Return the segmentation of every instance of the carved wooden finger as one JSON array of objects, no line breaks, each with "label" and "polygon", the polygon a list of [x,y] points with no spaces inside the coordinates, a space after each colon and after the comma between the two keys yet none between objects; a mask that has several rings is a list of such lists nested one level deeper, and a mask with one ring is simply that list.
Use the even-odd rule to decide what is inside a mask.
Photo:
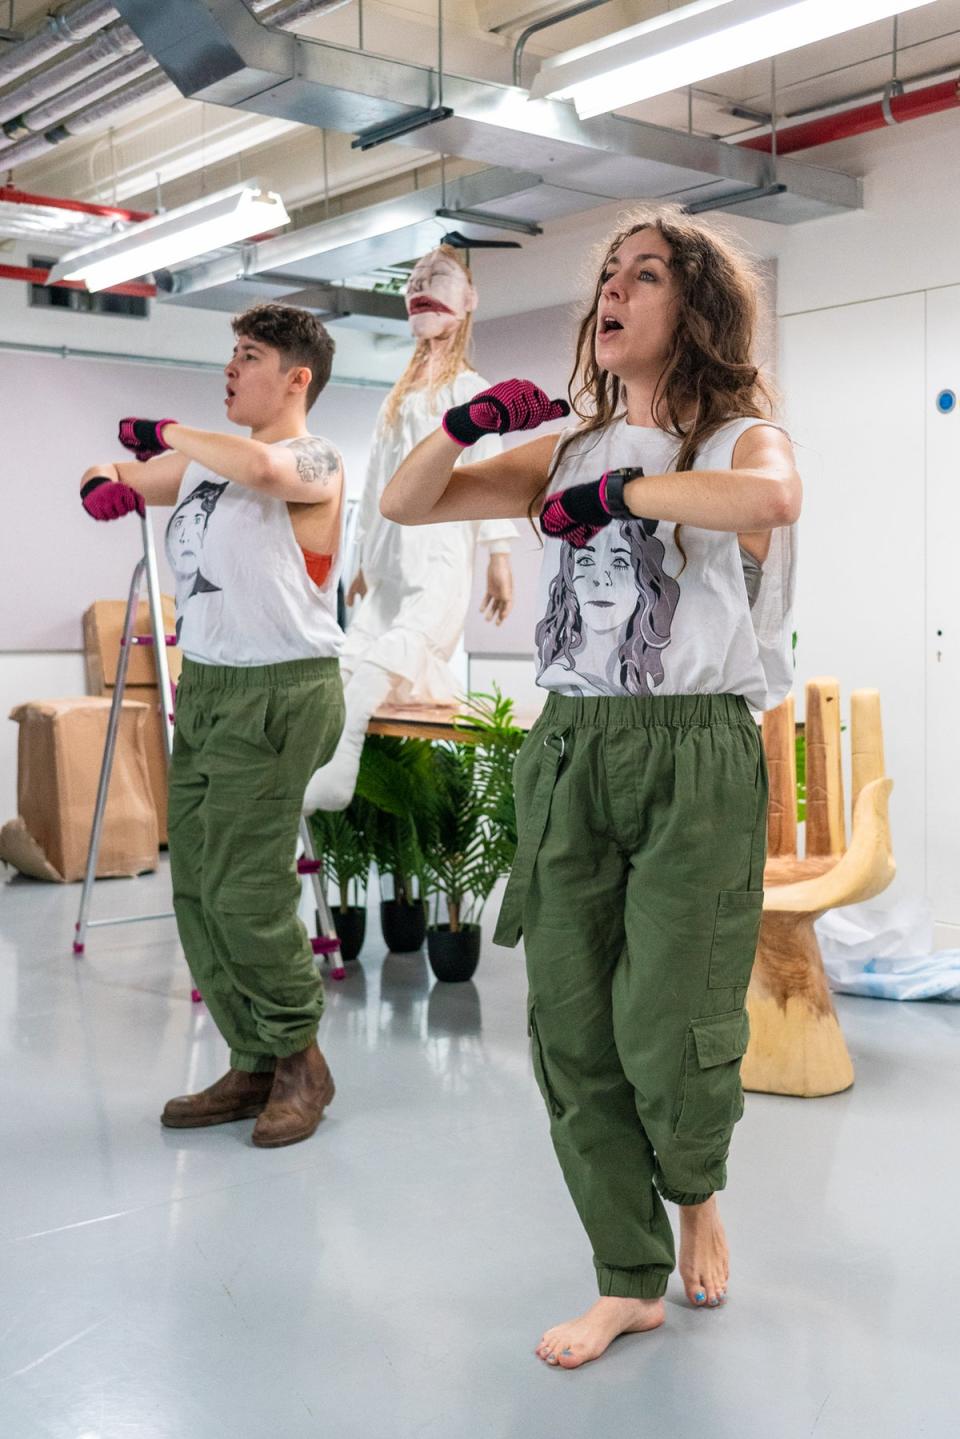
[{"label": "carved wooden finger", "polygon": [[884,775],[884,759],[880,696],[878,690],[858,690],[851,695],[852,806],[855,810],[857,800],[864,787]]},{"label": "carved wooden finger", "polygon": [[892,881],[896,868],[892,853],[888,814],[888,798],[893,786],[892,780],[884,778],[872,782],[864,787],[858,798],[854,814],[853,832],[849,848],[827,872],[808,879],[772,887],[764,893],[764,910],[820,915],[829,909],[864,901],[882,892]]},{"label": "carved wooden finger", "polygon": [[763,714],[763,742],[767,760],[770,788],[768,819],[768,855],[777,857],[797,855],[797,784],[795,710],[794,698],[792,693],[776,708]]},{"label": "carved wooden finger", "polygon": [[845,832],[840,744],[839,682],[831,677],[810,680],[806,687],[806,834],[805,853],[809,856],[830,854],[841,855],[845,847]]}]

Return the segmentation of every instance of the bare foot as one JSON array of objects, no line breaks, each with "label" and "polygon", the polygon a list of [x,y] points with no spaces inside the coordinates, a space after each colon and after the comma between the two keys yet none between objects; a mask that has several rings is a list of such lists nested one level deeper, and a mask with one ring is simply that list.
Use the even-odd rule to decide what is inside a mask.
[{"label": "bare foot", "polygon": [[726,1299],[729,1276],[729,1254],[724,1230],[719,1215],[716,1195],[712,1195],[705,1203],[679,1207],[681,1234],[679,1270],[689,1301],[696,1307],[718,1307]]},{"label": "bare foot", "polygon": [[661,1298],[651,1300],[601,1296],[588,1311],[578,1318],[556,1326],[545,1333],[535,1353],[549,1365],[572,1369],[599,1357],[618,1335],[655,1329],[664,1323],[664,1304]]}]

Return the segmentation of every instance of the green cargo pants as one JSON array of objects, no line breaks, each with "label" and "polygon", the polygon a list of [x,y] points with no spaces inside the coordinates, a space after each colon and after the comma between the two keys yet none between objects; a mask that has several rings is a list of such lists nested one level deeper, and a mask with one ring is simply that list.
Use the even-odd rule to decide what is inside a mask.
[{"label": "green cargo pants", "polygon": [[653,1299],[663,1293],[675,1260],[672,1231],[660,1196],[679,1204],[699,1204],[724,1185],[730,1137],[744,1105],[738,1072],[749,1034],[744,1001],[758,941],[766,838],[767,779],[760,734],[743,699],[729,695],[580,698],[552,694],[515,761],[515,790],[520,841],[496,931],[496,942],[511,946],[524,936],[529,983],[529,1025],[535,1074],[549,1113],[551,1136],[572,1197],[592,1244],[600,1294]]},{"label": "green cargo pants", "polygon": [[230,1066],[249,1072],[273,1070],[276,1058],[300,1052],[313,1041],[323,1009],[323,989],[306,932],[297,915],[300,888],[295,861],[303,795],[312,772],[332,757],[343,723],[343,695],[337,660],[319,659],[245,668],[210,666],[185,661],[178,689],[169,799],[169,844],[175,913],[187,962],[217,1027],[231,1048]]}]

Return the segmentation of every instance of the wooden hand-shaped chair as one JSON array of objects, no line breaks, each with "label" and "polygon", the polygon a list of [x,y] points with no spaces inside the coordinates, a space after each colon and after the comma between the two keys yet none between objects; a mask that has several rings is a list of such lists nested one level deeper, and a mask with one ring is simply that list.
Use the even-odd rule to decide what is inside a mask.
[{"label": "wooden hand-shaped chair", "polygon": [[806,813],[804,858],[797,856],[797,782],[794,701],[792,696],[764,716],[763,736],[770,775],[769,839],[760,941],[747,1001],[752,1035],[741,1071],[745,1090],[818,1097],[844,1090],[853,1083],[853,1069],[826,980],[813,922],[829,909],[867,900],[887,888],[895,873],[888,819],[888,800],[893,780],[885,777],[879,693],[872,690],[857,691],[851,696],[852,830],[849,847],[845,841],[839,688],[835,679],[817,679],[806,686]]}]

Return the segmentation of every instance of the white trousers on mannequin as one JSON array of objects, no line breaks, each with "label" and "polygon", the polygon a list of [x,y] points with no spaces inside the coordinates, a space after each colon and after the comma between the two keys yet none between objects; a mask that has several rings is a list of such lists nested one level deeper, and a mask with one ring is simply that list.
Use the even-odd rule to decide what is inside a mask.
[{"label": "white trousers on mannequin", "polygon": [[401,704],[456,704],[459,688],[447,663],[463,633],[471,576],[458,573],[455,582],[448,567],[435,567],[423,585],[401,587],[385,581],[373,583],[349,626],[340,659],[345,705],[345,726],[335,754],[329,762],[314,773],[304,796],[304,814],[317,810],[338,811],[346,808],[353,796],[367,727],[374,712],[386,701]]}]

